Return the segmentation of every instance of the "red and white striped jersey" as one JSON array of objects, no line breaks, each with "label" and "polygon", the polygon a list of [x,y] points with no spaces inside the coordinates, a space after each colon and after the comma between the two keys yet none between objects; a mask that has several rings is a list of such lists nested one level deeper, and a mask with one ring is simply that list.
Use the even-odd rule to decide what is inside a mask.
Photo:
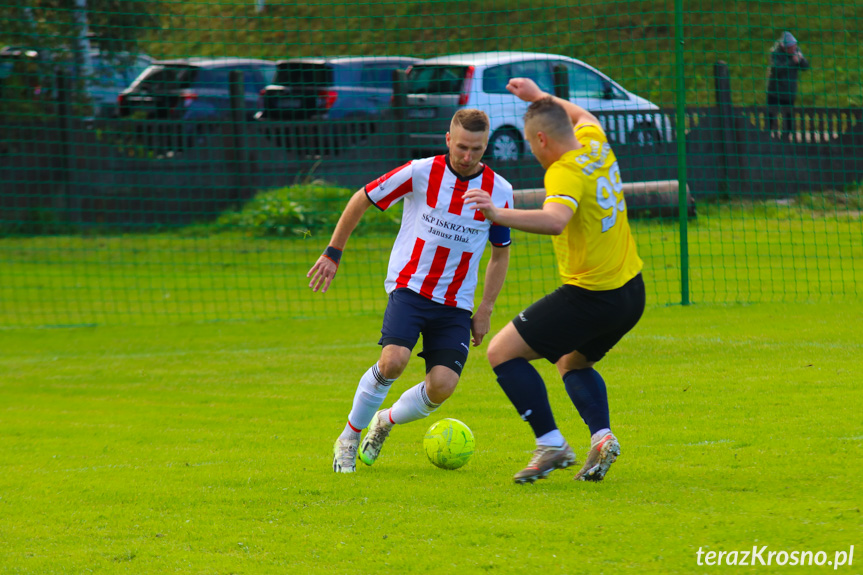
[{"label": "red and white striped jersey", "polygon": [[472,311],[480,261],[492,227],[492,243],[497,246],[509,245],[509,229],[490,223],[479,210],[465,209],[463,195],[468,189],[480,188],[490,194],[495,205],[507,208],[513,206],[513,190],[511,184],[486,166],[472,178],[465,179],[452,172],[446,155],[410,161],[364,186],[370,201],[382,211],[401,200],[405,202],[400,230],[391,253],[385,285],[387,293],[403,286],[435,302]]}]

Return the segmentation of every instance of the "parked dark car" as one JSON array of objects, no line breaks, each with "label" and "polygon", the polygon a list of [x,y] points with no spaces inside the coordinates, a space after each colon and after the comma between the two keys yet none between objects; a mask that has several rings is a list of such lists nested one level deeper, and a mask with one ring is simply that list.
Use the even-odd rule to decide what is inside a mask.
[{"label": "parked dark car", "polygon": [[158,61],[145,70],[118,98],[119,113],[121,117],[136,115],[151,119],[178,119],[192,121],[226,120],[230,115],[230,72],[235,70],[243,73],[245,109],[250,120],[257,109],[258,94],[271,81],[276,68],[274,62],[254,59],[224,58],[208,59],[190,58],[186,59]]},{"label": "parked dark car", "polygon": [[394,70],[407,68],[421,60],[407,57],[334,57],[330,58],[302,58],[279,61],[274,79],[260,94],[259,110],[255,118],[270,120],[355,119],[378,117],[391,106],[393,87],[392,79]]}]

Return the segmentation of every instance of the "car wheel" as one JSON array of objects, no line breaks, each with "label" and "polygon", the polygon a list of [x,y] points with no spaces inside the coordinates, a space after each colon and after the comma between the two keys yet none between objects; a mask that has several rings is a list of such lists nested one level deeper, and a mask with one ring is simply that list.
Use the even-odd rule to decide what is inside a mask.
[{"label": "car wheel", "polygon": [[521,136],[515,130],[508,128],[504,128],[496,131],[491,138],[488,146],[487,155],[492,159],[496,161],[517,161],[521,155],[523,147]]},{"label": "car wheel", "polygon": [[631,130],[627,136],[627,143],[642,146],[652,146],[661,143],[661,137],[656,126],[649,123],[642,123],[635,126],[632,131]]}]

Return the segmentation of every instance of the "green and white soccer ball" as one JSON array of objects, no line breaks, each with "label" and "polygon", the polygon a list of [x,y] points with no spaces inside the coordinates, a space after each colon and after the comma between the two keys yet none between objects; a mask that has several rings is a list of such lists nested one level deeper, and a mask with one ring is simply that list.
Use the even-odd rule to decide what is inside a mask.
[{"label": "green and white soccer ball", "polygon": [[451,418],[447,418],[434,423],[425,434],[423,445],[426,453],[432,464],[443,469],[458,469],[467,463],[474,452],[475,440],[472,431],[463,422]]}]

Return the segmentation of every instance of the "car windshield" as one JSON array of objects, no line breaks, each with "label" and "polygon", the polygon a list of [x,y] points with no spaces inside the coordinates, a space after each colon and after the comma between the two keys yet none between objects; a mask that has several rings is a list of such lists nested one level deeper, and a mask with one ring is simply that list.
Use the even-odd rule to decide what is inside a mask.
[{"label": "car windshield", "polygon": [[392,63],[391,65],[382,65],[365,68],[361,71],[361,77],[360,82],[363,87],[374,88],[379,88],[392,89],[392,82],[393,72],[398,66]]},{"label": "car windshield", "polygon": [[205,89],[218,89],[228,87],[230,80],[230,75],[231,69],[225,68],[205,69],[201,68],[197,73],[195,79],[195,85]]},{"label": "car windshield", "polygon": [[331,86],[333,83],[333,70],[330,65],[299,62],[292,62],[288,63],[283,63],[278,65],[273,83],[285,86],[289,85],[294,86]]},{"label": "car windshield", "polygon": [[154,66],[150,72],[141,81],[139,89],[143,91],[157,92],[187,89],[194,79],[195,72],[195,68],[188,66]]},{"label": "car windshield", "polygon": [[407,78],[407,93],[412,94],[440,94],[447,95],[460,93],[462,89],[464,80],[468,67],[452,65],[420,65],[412,68]]},{"label": "car windshield", "polygon": [[268,84],[272,82],[277,68],[273,65],[264,65],[258,69],[263,77],[264,83]]}]

